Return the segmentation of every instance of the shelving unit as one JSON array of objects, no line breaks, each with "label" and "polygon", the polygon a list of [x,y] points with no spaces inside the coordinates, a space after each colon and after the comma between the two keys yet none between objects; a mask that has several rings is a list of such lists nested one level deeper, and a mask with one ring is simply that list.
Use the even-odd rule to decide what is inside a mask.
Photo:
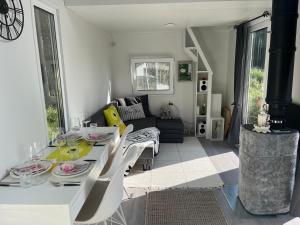
[{"label": "shelving unit", "polygon": [[[208,139],[212,138],[211,104],[212,86],[212,80],[213,72],[196,37],[192,28],[188,27],[185,32],[184,49],[187,55],[189,55],[195,64],[194,97],[194,128],[195,136],[200,137],[204,137]],[[201,129],[205,129],[205,133],[199,132]],[[202,85],[205,85],[205,90],[203,89]]]},{"label": "shelving unit", "polygon": [[[194,81],[195,85],[194,90],[195,88],[194,101],[194,128],[195,136],[205,137],[209,139],[211,135],[210,129],[211,105],[211,97],[212,77],[213,73],[209,64],[196,37],[195,36],[192,28],[187,28],[185,34],[185,42],[184,40],[185,51],[191,58],[195,63],[195,79]],[[205,129],[205,133],[199,133],[199,130],[201,127]],[[205,85],[205,90],[201,87]]]}]

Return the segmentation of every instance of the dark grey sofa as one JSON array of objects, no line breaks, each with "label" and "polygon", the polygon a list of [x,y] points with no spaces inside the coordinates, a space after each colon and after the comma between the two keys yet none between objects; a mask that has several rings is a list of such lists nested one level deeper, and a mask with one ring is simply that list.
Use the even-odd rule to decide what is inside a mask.
[{"label": "dark grey sofa", "polygon": [[[134,132],[146,128],[151,127],[155,127],[159,129],[161,133],[160,136],[160,143],[183,143],[184,139],[184,127],[183,123],[181,119],[177,119],[163,120],[152,115],[149,110],[149,106],[145,106],[146,110],[145,111],[146,118],[139,119],[126,121],[125,122],[126,125],[132,124],[134,127]],[[106,105],[92,115],[90,119],[92,123],[96,123],[100,126],[107,126],[103,111],[111,105],[117,106],[117,102],[113,102]],[[148,100],[146,104],[148,104]]]},{"label": "dark grey sofa", "polygon": [[[132,124],[134,127],[134,131],[135,131],[150,127],[156,127],[156,124],[157,118],[154,116],[144,118],[135,120],[130,120],[125,122],[126,125]],[[97,123],[99,127],[100,126],[107,126],[103,111],[108,108],[110,105],[114,105],[117,106],[116,103],[111,103],[107,105],[106,105],[99,110],[90,117],[91,123]]]}]

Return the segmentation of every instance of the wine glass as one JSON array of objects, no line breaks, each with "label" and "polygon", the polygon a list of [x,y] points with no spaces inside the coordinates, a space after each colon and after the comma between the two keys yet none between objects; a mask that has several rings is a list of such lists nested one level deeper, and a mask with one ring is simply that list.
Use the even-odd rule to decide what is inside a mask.
[{"label": "wine glass", "polygon": [[64,133],[65,133],[63,128],[59,127],[54,130],[56,131],[52,133],[51,144],[52,145],[57,147],[61,147],[65,145],[66,143],[66,141],[64,137]]}]

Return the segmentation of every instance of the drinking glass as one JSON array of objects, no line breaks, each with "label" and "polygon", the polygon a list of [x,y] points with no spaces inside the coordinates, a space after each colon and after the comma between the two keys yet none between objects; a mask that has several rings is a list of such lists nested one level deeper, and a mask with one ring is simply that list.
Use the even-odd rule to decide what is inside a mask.
[{"label": "drinking glass", "polygon": [[83,122],[82,120],[83,127],[88,127],[88,125],[91,121],[89,118],[89,114],[87,112],[83,112]]},{"label": "drinking glass", "polygon": [[24,188],[28,188],[32,186],[32,173],[28,171],[23,171],[25,172],[20,173],[19,177],[20,181],[20,186]]},{"label": "drinking glass", "polygon": [[34,161],[41,160],[43,156],[43,152],[40,144],[36,142],[32,142],[34,143],[30,144],[29,149],[29,160]]},{"label": "drinking glass", "polygon": [[96,129],[98,125],[96,124],[98,123],[90,123],[90,128],[94,130]]},{"label": "drinking glass", "polygon": [[74,117],[70,119],[70,123],[71,131],[77,132],[79,131],[81,127],[80,118],[78,117]]},{"label": "drinking glass", "polygon": [[67,138],[68,152],[69,156],[70,154],[70,159],[73,160],[77,160],[79,157],[79,151],[78,142],[73,138]]},{"label": "drinking glass", "polygon": [[51,144],[52,145],[57,147],[61,147],[65,145],[66,143],[66,141],[63,135],[64,135],[64,129],[60,127],[55,129],[55,132],[52,133]]}]

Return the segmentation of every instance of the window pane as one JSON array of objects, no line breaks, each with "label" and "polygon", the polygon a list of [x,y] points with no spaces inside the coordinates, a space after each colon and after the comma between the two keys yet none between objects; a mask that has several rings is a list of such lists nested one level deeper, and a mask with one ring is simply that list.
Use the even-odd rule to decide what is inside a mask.
[{"label": "window pane", "polygon": [[136,76],[136,84],[137,88],[135,88],[139,91],[158,90],[170,90],[170,63],[164,62],[150,62],[145,63],[137,63],[135,64]]},{"label": "window pane", "polygon": [[59,63],[57,45],[54,15],[42,9],[35,7],[35,15],[37,35],[42,77],[43,86],[45,103],[47,115],[48,133],[48,137],[51,139],[59,127],[65,128],[64,115],[62,93]]},{"label": "window pane", "polygon": [[267,46],[267,28],[263,28],[265,29],[258,30],[252,33],[250,37],[251,39],[251,61],[249,75],[248,99],[247,112],[247,123],[256,123],[256,119],[259,112],[264,102],[265,84],[264,86],[266,70],[265,69],[265,63]]}]

